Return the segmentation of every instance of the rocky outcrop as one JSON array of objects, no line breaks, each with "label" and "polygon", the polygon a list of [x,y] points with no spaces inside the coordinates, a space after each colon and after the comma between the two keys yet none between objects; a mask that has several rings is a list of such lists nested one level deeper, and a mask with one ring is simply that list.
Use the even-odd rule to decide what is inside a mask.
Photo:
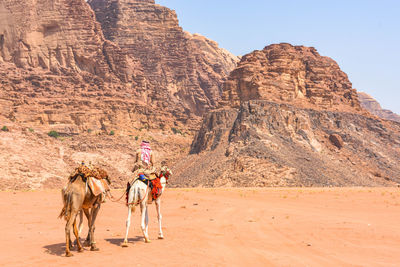
[{"label": "rocky outcrop", "polygon": [[34,68],[39,67],[57,74],[70,70],[78,72],[87,72],[109,80],[115,75],[124,81],[130,81],[137,70],[139,66],[127,58],[116,45],[106,40],[103,36],[100,25],[96,21],[93,12],[84,0],[62,0],[58,1],[46,0],[38,1],[28,0],[22,3],[12,0],[5,0],[0,3],[0,61],[13,62],[19,68]]},{"label": "rocky outcrop", "polygon": [[11,121],[34,129],[53,130],[66,135],[75,135],[89,131],[96,133],[108,134],[112,130],[122,133],[136,134],[141,127],[158,128],[158,122],[163,118],[166,125],[172,120],[162,111],[156,112],[150,112],[134,98],[136,92],[133,88],[117,82],[106,82],[98,76],[85,72],[66,71],[62,74],[55,74],[40,68],[32,69],[23,69],[16,67],[14,63],[0,62],[0,82],[1,86],[0,95],[0,116]]},{"label": "rocky outcrop", "polygon": [[[104,1],[104,12],[110,12],[100,25],[93,10],[85,0],[28,0],[23,2],[14,0],[2,0],[0,6],[0,127],[8,127],[9,131],[0,131],[0,178],[3,182],[0,186],[0,190],[44,187],[59,188],[64,184],[70,171],[82,160],[98,162],[110,172],[117,186],[125,186],[129,176],[135,150],[142,139],[150,140],[157,154],[158,164],[165,160],[170,167],[188,151],[193,131],[198,129],[201,119],[198,115],[217,104],[221,94],[221,85],[230,70],[234,68],[237,58],[221,48],[214,42],[200,35],[186,33],[179,26],[175,13],[150,1]],[[58,139],[48,136],[51,130],[60,135]]]},{"label": "rocky outcrop", "polygon": [[143,102],[150,98],[155,101],[165,101],[176,107],[180,107],[180,112],[191,112],[197,115],[202,115],[205,110],[215,106],[220,99],[224,79],[235,66],[238,59],[227,51],[218,47],[216,43],[199,35],[192,35],[183,31],[180,26],[175,12],[167,8],[156,4],[152,1],[106,0],[89,0],[88,2],[96,13],[97,20],[101,23],[105,37],[118,45],[128,55],[140,61],[147,78],[154,87],[154,91],[145,90],[141,95]]},{"label": "rocky outcrop", "polygon": [[239,110],[226,108],[214,111],[205,118],[202,126],[192,144],[192,154],[176,167],[181,171],[176,173],[179,186],[386,186],[400,184],[400,168],[397,161],[400,155],[400,124],[392,123],[363,115],[352,113],[299,108],[289,104],[280,104],[264,100],[250,100],[242,103]]},{"label": "rocky outcrop", "polygon": [[340,110],[348,109],[359,110],[360,106],[356,91],[352,86],[346,74],[342,72],[336,62],[330,58],[320,56],[314,47],[294,46],[289,44],[283,43],[266,46],[262,51],[255,51],[243,57],[237,67],[230,75],[224,86],[223,99],[223,104],[239,107],[241,102],[250,100],[261,99],[282,103],[290,102],[299,106],[317,108],[321,109]]},{"label": "rocky outcrop", "polygon": [[264,50],[251,53],[243,58],[224,85],[224,93],[220,108],[211,112],[204,117],[202,125],[191,146],[191,155],[178,165],[177,182],[182,186],[384,186],[400,184],[400,168],[397,163],[400,153],[400,124],[380,119],[361,109],[356,93],[347,77],[332,59],[320,56],[314,48],[284,44],[266,46]]},{"label": "rocky outcrop", "polygon": [[400,122],[400,115],[397,114],[391,111],[386,109],[382,109],[381,105],[371,96],[369,94],[362,92],[358,92],[358,96],[360,100],[361,104],[361,106],[373,114],[381,118],[390,120]]},{"label": "rocky outcrop", "polygon": [[[197,115],[216,104],[221,94],[221,83],[238,60],[228,52],[219,48],[216,43],[204,37],[187,33],[180,28],[175,13],[167,8],[155,5],[153,1],[90,1],[91,6],[101,5],[96,9],[99,20],[108,25],[100,25],[90,5],[83,0],[61,1],[44,0],[38,1],[28,0],[22,5],[13,0],[5,0],[0,3],[0,78],[3,88],[0,92],[1,114],[17,123],[23,123],[30,127],[41,127],[67,134],[76,134],[90,130],[97,132],[107,133],[112,130],[136,135],[137,129],[177,130],[183,132],[198,129],[200,119]],[[104,10],[104,16],[103,21],[101,15]],[[108,39],[104,37],[103,28]]]}]

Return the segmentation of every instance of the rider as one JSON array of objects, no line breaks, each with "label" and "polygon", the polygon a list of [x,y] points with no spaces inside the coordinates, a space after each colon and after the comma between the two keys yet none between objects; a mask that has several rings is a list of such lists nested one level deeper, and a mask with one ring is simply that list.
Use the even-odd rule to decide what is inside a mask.
[{"label": "rider", "polygon": [[154,169],[155,158],[149,142],[145,140],[143,140],[141,144],[139,149],[136,152],[136,157],[135,164],[132,170],[132,172],[140,171],[138,173],[144,172],[146,174],[152,172]]}]

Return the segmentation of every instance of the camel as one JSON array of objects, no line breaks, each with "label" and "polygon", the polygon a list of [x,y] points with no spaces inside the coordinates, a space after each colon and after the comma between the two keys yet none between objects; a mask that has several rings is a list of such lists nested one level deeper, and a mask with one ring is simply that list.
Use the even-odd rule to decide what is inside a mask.
[{"label": "camel", "polygon": [[[102,195],[95,196],[88,187],[85,180],[82,175],[77,175],[73,182],[68,183],[67,187],[62,190],[62,194],[64,206],[58,218],[64,217],[66,221],[65,231],[66,239],[66,256],[69,257],[74,255],[70,251],[72,246],[71,242],[70,233],[71,226],[73,226],[73,230],[76,240],[78,248],[78,252],[83,252],[83,248],[79,238],[79,233],[81,229],[82,217],[82,209],[88,220],[89,231],[86,241],[86,245],[90,245],[92,251],[98,251],[94,237],[95,223],[97,215],[101,205]],[[78,230],[76,219],[79,214],[80,218],[80,229]]]},{"label": "camel", "polygon": [[[137,179],[128,187],[127,191],[128,197],[127,196],[128,206],[128,217],[126,221],[126,232],[122,247],[128,247],[128,234],[130,226],[132,213],[135,211],[135,206],[140,205],[141,213],[141,229],[144,236],[144,240],[147,244],[151,242],[149,238],[148,231],[148,203],[152,204],[152,197],[149,186],[149,180],[146,185],[142,180]],[[161,196],[165,189],[167,182],[167,180],[172,173],[167,167],[162,167],[161,170],[160,175],[158,175],[162,187],[160,196],[156,200],[155,198],[156,209],[158,217],[158,222],[159,230],[158,239],[164,239],[162,228],[161,200]]]}]

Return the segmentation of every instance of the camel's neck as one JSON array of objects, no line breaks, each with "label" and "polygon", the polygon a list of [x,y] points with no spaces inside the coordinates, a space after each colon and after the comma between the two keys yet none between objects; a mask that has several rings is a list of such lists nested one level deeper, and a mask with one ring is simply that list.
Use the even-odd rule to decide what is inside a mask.
[{"label": "camel's neck", "polygon": [[80,174],[74,181],[73,183],[81,184],[85,185],[86,182],[84,180],[81,176]]},{"label": "camel's neck", "polygon": [[166,179],[163,175],[160,179],[160,181],[163,191],[165,189],[167,180]]}]

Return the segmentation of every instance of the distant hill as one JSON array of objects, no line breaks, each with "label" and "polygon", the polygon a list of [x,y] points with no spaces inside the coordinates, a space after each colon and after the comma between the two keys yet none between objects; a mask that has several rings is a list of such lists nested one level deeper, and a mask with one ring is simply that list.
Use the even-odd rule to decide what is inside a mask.
[{"label": "distant hill", "polygon": [[368,94],[363,92],[358,92],[358,94],[362,107],[366,109],[373,114],[379,117],[386,119],[395,121],[400,122],[400,115],[397,114],[391,111],[392,110],[382,109],[382,108],[378,101]]}]

